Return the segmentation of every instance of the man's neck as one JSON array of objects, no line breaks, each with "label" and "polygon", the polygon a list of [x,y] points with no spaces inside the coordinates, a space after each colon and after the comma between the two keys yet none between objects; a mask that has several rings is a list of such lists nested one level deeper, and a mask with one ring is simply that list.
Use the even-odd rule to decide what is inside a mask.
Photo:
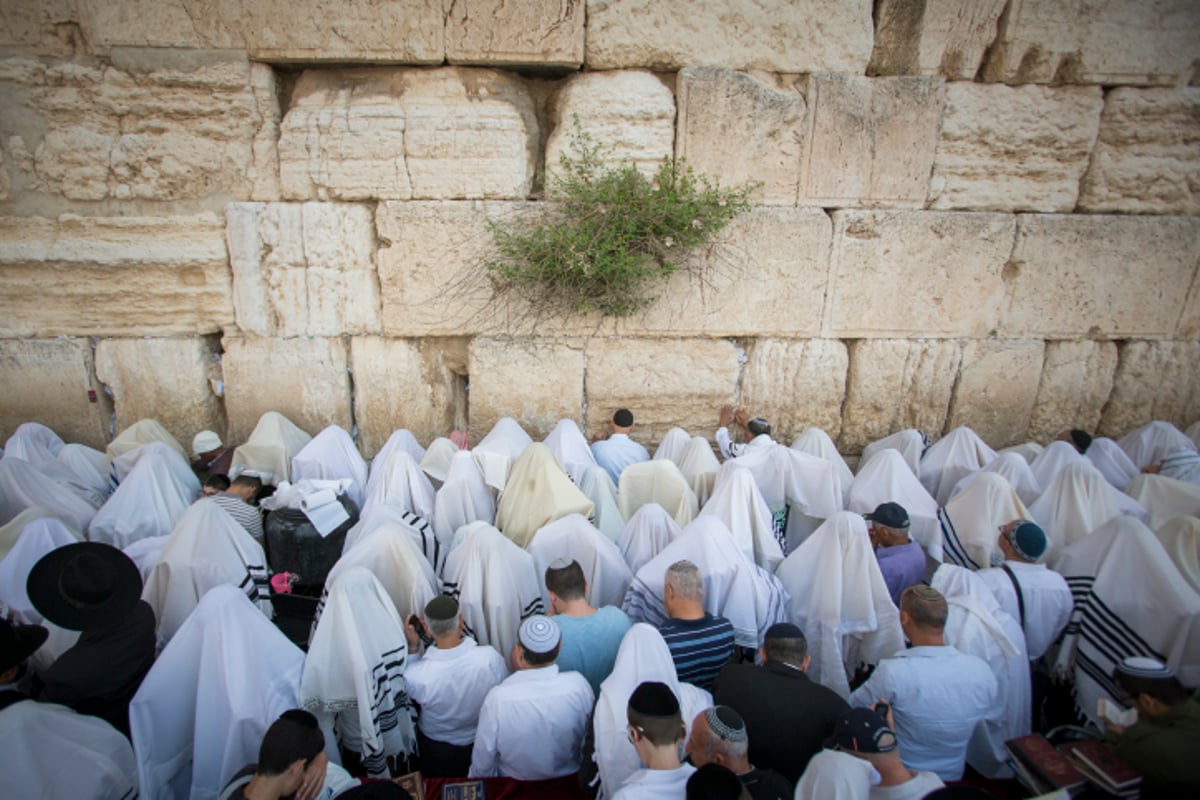
[{"label": "man's neck", "polygon": [[556,613],[571,617],[579,618],[591,616],[596,613],[596,609],[589,604],[586,598],[580,598],[572,600],[566,600],[558,599],[556,603]]},{"label": "man's neck", "polygon": [[943,631],[931,631],[915,628],[913,630],[906,632],[913,647],[925,646],[938,647],[945,645]]},{"label": "man's neck", "polygon": [[891,786],[903,784],[914,778],[915,774],[906,768],[898,756],[884,759],[880,758],[868,760],[881,775],[881,786]]},{"label": "man's neck", "polygon": [[440,650],[447,650],[452,649],[462,643],[463,638],[461,633],[456,632],[442,637],[434,637],[436,647]]},{"label": "man's neck", "polygon": [[642,760],[645,768],[652,770],[677,770],[681,765],[678,755],[678,745],[674,743],[668,746],[652,746],[645,748],[645,755]]},{"label": "man's neck", "polygon": [[278,800],[285,795],[278,783],[278,776],[265,776],[256,774],[244,788],[243,792],[247,800]]},{"label": "man's neck", "polygon": [[706,613],[701,602],[677,601],[673,606],[670,615],[671,618],[685,621],[692,621],[702,619]]}]

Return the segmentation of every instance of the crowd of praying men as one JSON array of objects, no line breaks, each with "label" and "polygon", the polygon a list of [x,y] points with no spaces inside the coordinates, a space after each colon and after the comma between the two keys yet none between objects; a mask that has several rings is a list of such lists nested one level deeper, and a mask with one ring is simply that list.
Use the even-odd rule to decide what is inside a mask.
[{"label": "crowd of praying men", "polygon": [[[634,439],[634,414],[621,408],[589,445],[576,423],[562,421],[540,445],[508,418],[472,449],[461,431],[423,447],[399,430],[368,466],[345,431],[334,425],[313,438],[277,413],[266,415],[244,445],[228,446],[211,430],[194,435],[190,455],[153,420],[137,423],[100,454],[28,422],[5,443],[0,473],[0,790],[3,797],[403,798],[413,796],[412,771],[428,781],[514,781],[536,796],[618,798],[908,798],[960,796],[1013,775],[1005,742],[1070,721],[1141,773],[1145,797],[1182,797],[1200,788],[1200,537],[1200,431],[1154,421],[1114,442],[1080,430],[996,452],[966,427],[930,443],[920,431],[905,430],[868,445],[853,472],[824,433],[810,427],[789,447],[773,440],[770,421],[726,406],[712,441],[672,428],[652,455]],[[346,537],[299,647],[269,620],[301,577],[274,570],[263,516],[286,509],[302,513],[320,541],[336,529]]]}]

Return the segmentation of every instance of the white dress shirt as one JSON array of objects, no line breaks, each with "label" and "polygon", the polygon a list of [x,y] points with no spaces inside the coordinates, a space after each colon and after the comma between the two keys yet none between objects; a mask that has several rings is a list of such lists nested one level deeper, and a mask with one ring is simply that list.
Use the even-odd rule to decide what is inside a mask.
[{"label": "white dress shirt", "polygon": [[436,741],[459,746],[470,745],[474,740],[481,707],[488,692],[503,681],[508,674],[503,657],[492,646],[480,646],[471,637],[464,637],[459,645],[449,649],[429,648],[423,656],[413,655],[405,673],[409,696],[421,707],[417,726],[425,736]]},{"label": "white dress shirt", "polygon": [[542,780],[573,774],[579,770],[581,748],[588,718],[594,703],[594,695],[586,679],[577,672],[560,672],[556,664],[545,667],[526,669],[514,673],[488,693],[481,708],[474,746],[470,777],[506,776],[519,780]]},{"label": "white dress shirt", "polygon": [[[1073,596],[1064,578],[1043,564],[1006,561],[1021,587],[1024,604],[1024,629],[1029,659],[1034,660],[1041,657],[1064,629],[1073,610]],[[987,585],[1003,610],[1020,623],[1021,618],[1016,592],[1009,577],[1002,568],[989,568],[976,573]]]},{"label": "white dress shirt", "polygon": [[668,800],[672,798],[684,798],[688,779],[697,771],[693,765],[685,763],[673,770],[664,770],[640,769],[633,773],[612,798],[615,800]]},{"label": "white dress shirt", "polygon": [[722,455],[725,460],[743,455],[747,450],[775,443],[769,434],[760,434],[755,436],[746,443],[732,443],[728,427],[719,427],[714,436]]},{"label": "white dress shirt", "polygon": [[596,441],[591,444],[592,453],[596,463],[607,471],[614,483],[618,483],[622,471],[629,465],[650,460],[649,454],[645,447],[629,438],[627,434],[613,433],[607,439]]}]

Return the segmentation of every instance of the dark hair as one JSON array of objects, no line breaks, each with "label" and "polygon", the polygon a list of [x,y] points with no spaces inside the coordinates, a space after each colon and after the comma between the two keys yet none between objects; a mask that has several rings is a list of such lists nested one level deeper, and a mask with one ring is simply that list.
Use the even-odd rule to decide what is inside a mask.
[{"label": "dark hair", "polygon": [[803,663],[807,655],[807,643],[804,637],[777,637],[764,640],[763,648],[767,661],[772,661],[786,663],[798,667]]},{"label": "dark hair", "polygon": [[739,778],[727,767],[711,762],[698,768],[688,780],[686,786],[686,800],[738,800],[742,795],[743,786]]},{"label": "dark hair", "polygon": [[765,419],[760,417],[756,417],[748,421],[747,426],[747,431],[755,436],[766,434],[769,435],[772,430],[770,423]]},{"label": "dark hair", "polygon": [[267,730],[260,746],[256,773],[268,776],[281,775],[296,761],[302,761],[306,764],[321,753],[324,748],[324,736],[314,715],[302,709],[292,709],[283,713]]},{"label": "dark hair", "polygon": [[1092,441],[1092,436],[1083,430],[1077,429],[1071,429],[1069,433],[1073,443],[1080,453],[1085,453],[1089,447]]},{"label": "dark hair", "polygon": [[619,427],[631,427],[634,422],[634,418],[631,412],[627,409],[622,408],[615,412],[612,419],[613,424]]},{"label": "dark hair", "polygon": [[224,491],[231,487],[231,482],[227,475],[218,473],[209,475],[204,484],[205,487],[215,489],[219,491]]},{"label": "dark hair", "polygon": [[525,663],[532,667],[539,667],[548,665],[554,663],[561,649],[561,640],[551,651],[544,653],[535,653],[531,651],[522,643],[518,642]]},{"label": "dark hair", "polygon": [[1175,675],[1167,677],[1146,677],[1129,675],[1121,672],[1118,668],[1113,670],[1112,677],[1117,685],[1132,697],[1145,694],[1169,706],[1175,706],[1188,700],[1191,695]]},{"label": "dark hair", "polygon": [[948,614],[948,609],[946,599],[939,591],[925,584],[914,584],[903,591],[900,600],[900,609],[907,612],[915,624],[923,628],[939,631],[944,629]]},{"label": "dark hair", "polygon": [[584,597],[586,589],[586,580],[579,562],[573,560],[567,566],[559,568],[548,567],[545,573],[545,584],[548,591],[552,592],[563,600],[576,600]]},{"label": "dark hair", "polygon": [[651,716],[627,707],[627,721],[632,725],[647,739],[655,746],[665,746],[682,740],[686,735],[686,730],[683,724],[681,713],[677,711],[672,716]]},{"label": "dark hair", "polygon": [[262,480],[258,476],[242,474],[233,480],[231,486],[236,487],[253,489],[257,493],[263,486]]}]

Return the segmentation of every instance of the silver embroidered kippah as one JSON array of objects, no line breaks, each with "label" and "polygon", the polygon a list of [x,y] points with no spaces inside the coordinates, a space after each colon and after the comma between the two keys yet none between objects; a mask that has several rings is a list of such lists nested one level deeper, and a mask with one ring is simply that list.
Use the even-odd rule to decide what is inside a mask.
[{"label": "silver embroidered kippah", "polygon": [[518,636],[520,642],[529,652],[539,654],[550,653],[559,644],[561,637],[560,630],[554,621],[544,615],[536,615],[530,617],[523,622],[519,629]]},{"label": "silver embroidered kippah", "polygon": [[748,736],[744,721],[740,715],[732,708],[722,705],[718,705],[705,710],[704,714],[707,722],[713,733],[723,740],[737,743],[747,741]]}]

